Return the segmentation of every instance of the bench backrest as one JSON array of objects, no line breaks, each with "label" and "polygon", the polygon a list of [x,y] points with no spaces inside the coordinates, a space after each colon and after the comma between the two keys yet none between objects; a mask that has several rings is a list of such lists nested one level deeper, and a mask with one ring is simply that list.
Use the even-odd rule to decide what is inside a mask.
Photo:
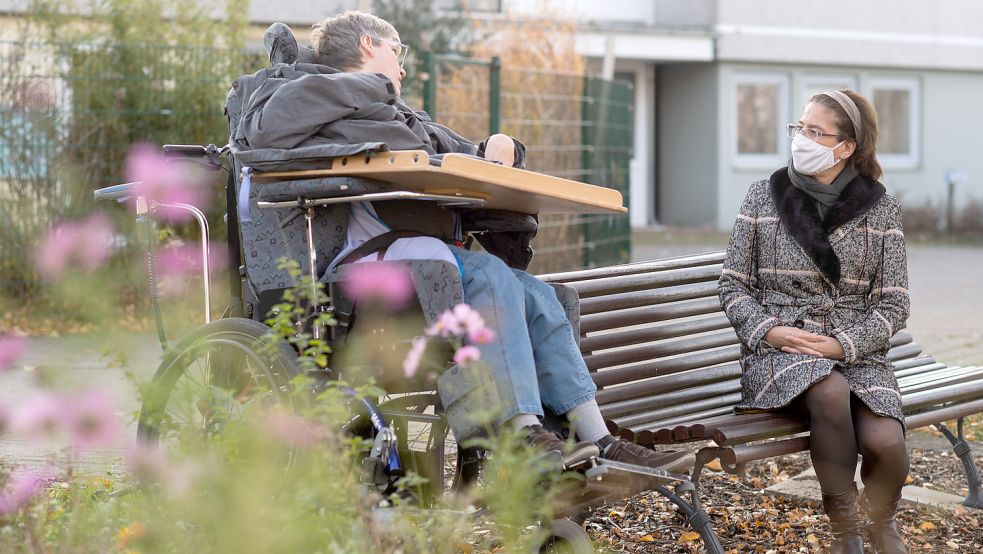
[{"label": "bench backrest", "polygon": [[[597,400],[612,432],[637,437],[684,423],[730,416],[740,397],[740,343],[718,301],[717,286],[725,256],[724,251],[655,261],[541,276],[546,282],[566,284],[580,294],[580,349],[598,387]],[[892,338],[891,361],[915,357],[922,351],[906,332]]]}]

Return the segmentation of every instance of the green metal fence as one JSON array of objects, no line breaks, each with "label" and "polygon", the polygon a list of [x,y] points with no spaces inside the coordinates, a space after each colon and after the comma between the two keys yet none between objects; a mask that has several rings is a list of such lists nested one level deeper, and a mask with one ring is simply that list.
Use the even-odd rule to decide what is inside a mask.
[{"label": "green metal fence", "polygon": [[[520,139],[527,145],[527,168],[540,172],[617,189],[629,203],[629,163],[633,148],[632,85],[619,81],[610,81],[575,73],[503,66],[499,59],[477,60],[424,55],[422,96],[424,109],[441,122],[468,136],[477,137],[503,132]],[[540,232],[534,244],[537,254],[531,270],[538,272],[558,271],[628,262],[631,256],[630,229],[628,215],[550,215],[542,217]]]},{"label": "green metal fence", "polygon": [[[37,289],[31,252],[48,224],[85,213],[91,206],[91,190],[123,180],[124,155],[134,142],[208,143],[224,141],[226,130],[222,106],[233,77],[258,69],[266,60],[233,49],[147,45],[115,45],[0,42],[0,217],[0,290],[11,297]],[[480,61],[431,57],[421,98],[408,98],[463,135],[476,138],[500,131],[522,139],[528,146],[528,169],[619,189],[628,200],[628,162],[632,149],[631,85],[560,72],[509,68],[496,59]],[[569,216],[545,216],[535,244],[537,255],[532,271],[555,271],[622,262],[630,260],[628,216]]]}]

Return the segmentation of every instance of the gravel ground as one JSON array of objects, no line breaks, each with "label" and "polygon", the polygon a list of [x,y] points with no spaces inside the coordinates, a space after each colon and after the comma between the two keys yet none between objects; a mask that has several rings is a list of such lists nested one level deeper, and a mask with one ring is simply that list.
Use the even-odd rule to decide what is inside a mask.
[{"label": "gravel ground", "polygon": [[[778,459],[748,464],[745,477],[738,477],[719,472],[706,472],[701,487],[701,498],[712,518],[714,529],[727,553],[747,553],[824,552],[831,541],[828,522],[819,503],[786,496],[773,496],[765,492],[765,488],[796,475],[810,466],[807,453],[799,453]],[[610,552],[685,553],[702,551],[702,542],[686,524],[684,516],[670,503],[657,494],[650,492],[591,513],[584,525],[600,550]],[[912,552],[930,552],[977,553],[983,551],[983,511],[959,508],[953,512],[909,505],[902,507],[898,516],[901,533]],[[911,477],[914,485],[936,487],[940,490],[965,493],[965,481],[960,464],[949,452],[932,449],[910,448],[913,463]],[[983,466],[983,453],[976,453],[977,466]]]}]

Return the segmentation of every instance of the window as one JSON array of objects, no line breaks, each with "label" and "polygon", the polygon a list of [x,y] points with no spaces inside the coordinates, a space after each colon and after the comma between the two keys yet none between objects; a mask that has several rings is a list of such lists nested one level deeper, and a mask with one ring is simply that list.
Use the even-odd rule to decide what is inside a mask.
[{"label": "window", "polygon": [[788,141],[784,140],[784,129],[788,112],[788,77],[784,75],[754,74],[741,74],[734,77],[735,115],[734,119],[733,158],[735,167],[748,168],[773,167],[784,164],[788,149]]},{"label": "window", "polygon": [[831,90],[851,89],[856,90],[856,81],[853,76],[841,75],[807,75],[802,78],[801,93],[801,106],[795,107],[795,109],[800,109],[806,105],[811,97],[819,93]]},{"label": "window", "polygon": [[871,78],[868,83],[868,97],[873,103],[878,115],[878,139],[877,144],[878,158],[885,169],[907,169],[919,167],[920,161],[920,88],[918,79],[895,78]]}]

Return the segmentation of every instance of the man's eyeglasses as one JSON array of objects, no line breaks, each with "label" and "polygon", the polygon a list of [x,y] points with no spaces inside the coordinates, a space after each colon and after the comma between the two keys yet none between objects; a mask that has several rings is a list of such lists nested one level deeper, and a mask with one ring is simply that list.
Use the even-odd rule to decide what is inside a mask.
[{"label": "man's eyeglasses", "polygon": [[816,141],[825,136],[840,137],[840,135],[835,133],[826,133],[811,127],[805,127],[795,124],[787,124],[787,135],[789,138],[793,138],[800,133],[804,135],[812,141]]},{"label": "man's eyeglasses", "polygon": [[409,46],[393,39],[383,37],[373,36],[372,38],[385,42],[395,47],[395,51],[398,62],[401,68],[403,66],[409,50]]}]

